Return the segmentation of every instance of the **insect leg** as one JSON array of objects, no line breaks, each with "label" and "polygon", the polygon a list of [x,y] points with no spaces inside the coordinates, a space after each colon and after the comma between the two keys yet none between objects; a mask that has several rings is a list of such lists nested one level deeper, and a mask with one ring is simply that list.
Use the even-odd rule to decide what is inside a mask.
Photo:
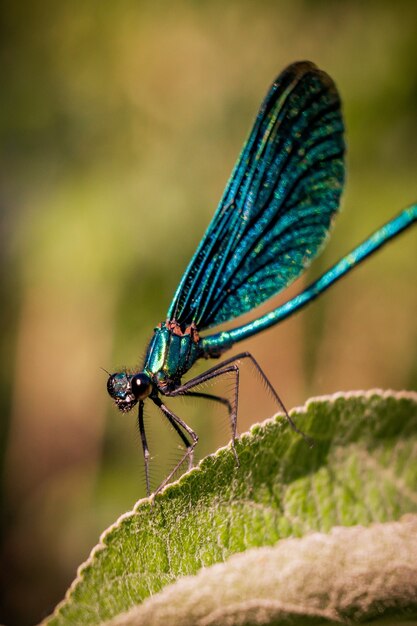
[{"label": "insect leg", "polygon": [[250,359],[262,379],[276,401],[278,405],[285,415],[288,422],[293,430],[303,437],[303,438],[311,448],[314,444],[314,440],[300,430],[290,416],[284,404],[266,375],[254,357],[248,352],[242,352],[214,366],[202,374],[178,387],[173,393],[173,395],[179,395],[185,392],[189,389],[217,375],[230,365],[244,359]]},{"label": "insect leg", "polygon": [[[198,435],[180,418],[176,415],[161,401],[159,397],[152,397],[152,399],[168,420],[182,440],[186,448],[186,452],[170,473],[168,475],[159,486],[154,493],[154,495],[160,492],[165,485],[166,485],[188,457],[189,461],[189,469],[191,469],[193,462],[193,455],[194,449],[198,442]],[[192,444],[188,439],[181,429],[183,428],[192,439]]]},{"label": "insect leg", "polygon": [[145,476],[147,496],[151,495],[150,494],[150,490],[149,467],[149,456],[150,456],[146,438],[145,430],[144,425],[144,403],[142,400],[139,402],[138,415],[138,422],[141,439],[143,451],[144,459]]},{"label": "insect leg", "polygon": [[[235,447],[235,443],[237,427],[237,417],[239,386],[239,366],[236,364],[231,364],[234,359],[224,362],[208,370],[166,394],[167,396],[190,395],[190,389],[195,387],[214,378],[221,376],[230,372],[235,374],[235,387],[234,400],[233,404],[226,400],[231,408],[230,414],[230,418],[232,430],[232,439],[231,444],[236,461],[239,466],[239,459]],[[226,399],[222,399],[217,396],[211,396],[208,394],[197,394],[206,397],[216,398],[222,402]]]},{"label": "insect leg", "polygon": [[[184,394],[187,397],[198,397],[218,402],[226,406],[228,411],[231,426],[232,434],[232,447],[236,460],[238,467],[239,465],[239,461],[235,447],[235,441],[237,434],[237,400],[235,396],[236,411],[233,411],[233,406],[229,399],[219,396],[202,392],[193,392],[191,391]],[[236,390],[238,386],[239,372],[237,369],[236,374]]]},{"label": "insect leg", "polygon": [[[157,405],[169,420],[174,429],[182,440],[186,448],[189,449],[191,446],[190,442],[186,436],[178,425],[177,421],[182,422],[183,427],[191,434],[191,429],[188,430],[189,427],[181,420],[175,416],[176,420],[173,419],[174,414],[169,411],[168,407],[161,402],[160,404],[156,402]],[[190,468],[193,466],[191,461]]]},{"label": "insect leg", "polygon": [[222,404],[226,406],[229,414],[230,415],[232,408],[231,402],[226,398],[212,394],[201,392],[189,392],[185,395],[188,397],[197,397],[205,399],[214,401]]},{"label": "insect leg", "polygon": [[299,429],[289,414],[283,402],[270,381],[252,354],[248,352],[243,352],[223,362],[223,365],[230,362],[247,358],[250,359],[256,369],[269,390],[272,394],[278,405],[284,413],[289,424],[292,429],[303,438],[311,448],[314,444],[314,440]]}]

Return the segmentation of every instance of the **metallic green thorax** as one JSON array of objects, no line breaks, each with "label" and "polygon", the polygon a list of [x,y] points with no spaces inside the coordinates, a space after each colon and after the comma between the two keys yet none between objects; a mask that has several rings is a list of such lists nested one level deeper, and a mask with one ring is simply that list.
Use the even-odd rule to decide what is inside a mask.
[{"label": "metallic green thorax", "polygon": [[160,323],[154,330],[154,334],[147,349],[143,370],[156,384],[161,391],[173,389],[179,385],[182,377],[192,366],[198,358],[205,356],[196,327],[192,324],[183,329],[178,323],[172,320]]}]

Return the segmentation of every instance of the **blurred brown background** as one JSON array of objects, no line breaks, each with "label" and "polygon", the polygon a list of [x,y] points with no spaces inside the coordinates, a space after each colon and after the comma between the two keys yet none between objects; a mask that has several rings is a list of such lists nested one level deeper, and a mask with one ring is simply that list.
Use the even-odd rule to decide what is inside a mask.
[{"label": "blurred brown background", "polygon": [[[261,100],[274,76],[291,61],[308,58],[330,73],[339,86],[344,104],[348,141],[348,181],[341,214],[327,248],[306,277],[309,281],[383,222],[417,198],[417,4],[410,2],[357,2],[353,1],[232,2],[43,2],[3,3],[1,33],[1,228],[0,263],[1,373],[1,623],[31,625],[53,610],[102,530],[144,494],[141,451],[133,415],[118,415],[105,391],[106,375],[99,369],[139,364],[154,325],[162,320],[182,273],[212,215]],[[416,387],[417,378],[415,266],[417,261],[416,233],[407,233],[300,315],[238,348],[252,350],[289,407],[303,403],[309,396],[351,389]],[[193,407],[203,453],[214,451],[228,431],[211,418],[204,403]],[[240,431],[271,413],[257,384],[249,379],[242,402]],[[165,434],[155,444],[163,451]]]}]

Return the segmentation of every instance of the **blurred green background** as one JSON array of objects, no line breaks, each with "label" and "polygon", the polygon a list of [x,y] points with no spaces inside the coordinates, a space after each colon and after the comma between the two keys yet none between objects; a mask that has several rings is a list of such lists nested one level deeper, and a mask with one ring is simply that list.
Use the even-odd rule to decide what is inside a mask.
[{"label": "blurred green background", "polygon": [[[2,486],[1,493],[1,623],[31,625],[53,609],[103,529],[144,495],[141,452],[134,415],[119,415],[106,394],[106,376],[101,370],[139,364],[154,325],[163,319],[177,283],[211,217],[265,91],[277,73],[293,60],[310,59],[331,74],[342,93],[348,136],[348,176],[342,211],[328,246],[309,273],[288,291],[292,294],[404,206],[417,199],[417,3],[410,2],[301,1],[283,2],[142,2],[15,2],[3,2],[1,31],[1,228],[0,263],[1,373],[0,377]],[[417,377],[415,266],[417,260],[416,233],[407,233],[300,315],[234,350],[249,349],[259,360],[288,407],[302,404],[309,396],[351,389],[416,387]],[[192,408],[204,455],[228,439],[227,422],[212,417],[203,402]],[[241,404],[240,432],[272,413],[261,385],[248,378]],[[163,426],[157,422],[152,451],[164,456],[167,447]],[[282,295],[262,309],[262,313],[283,300]]]}]

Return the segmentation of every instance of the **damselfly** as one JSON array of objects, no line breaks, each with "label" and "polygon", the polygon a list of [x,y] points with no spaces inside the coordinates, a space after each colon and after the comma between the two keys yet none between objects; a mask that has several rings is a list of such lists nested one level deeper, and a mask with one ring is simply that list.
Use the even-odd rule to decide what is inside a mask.
[{"label": "damselfly", "polygon": [[[218,358],[236,343],[280,322],[305,306],[383,245],[407,228],[417,219],[417,204],[410,206],[379,229],[300,293],[272,311],[248,323],[229,330],[201,336],[201,332],[248,312],[285,288],[302,273],[321,249],[338,208],[344,181],[344,129],[339,95],[331,78],[310,62],[299,62],[291,65],[278,76],[267,93],[214,216],[176,291],[165,320],[158,325],[149,344],[141,372],[124,371],[110,375],[107,384],[108,392],[123,413],[138,405],[138,422],[144,457],[147,494],[150,494],[149,463],[150,458],[144,426],[144,402],[148,397],[169,421],[184,445],[184,454],[156,491],[160,491],[187,459],[191,467],[198,436],[182,419],[171,411],[161,399],[165,396],[195,396],[225,405],[229,413],[232,435],[231,444],[237,458],[235,447],[239,385],[239,362],[245,359],[251,360],[293,429],[301,434],[272,385],[252,355],[246,351],[222,362],[184,383],[182,378],[199,358]],[[232,399],[196,391],[201,384],[227,374],[235,377],[235,389]]]}]

